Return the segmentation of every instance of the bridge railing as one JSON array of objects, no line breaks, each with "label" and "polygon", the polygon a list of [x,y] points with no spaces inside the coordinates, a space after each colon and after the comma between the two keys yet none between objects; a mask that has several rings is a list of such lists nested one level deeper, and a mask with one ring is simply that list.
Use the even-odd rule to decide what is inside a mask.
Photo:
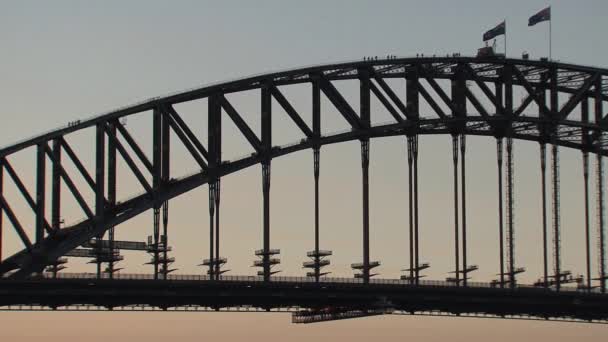
[{"label": "bridge railing", "polygon": [[[59,273],[55,276],[50,273],[43,273],[41,278],[48,279],[87,279],[94,280],[98,278],[96,273]],[[324,284],[363,284],[363,280],[359,278],[335,277],[323,277],[319,279],[319,283]],[[160,281],[213,281],[208,275],[185,274],[181,275],[168,275],[168,279]],[[280,283],[315,283],[315,279],[311,277],[283,276],[273,276],[270,281]],[[264,282],[264,278],[259,276],[220,275],[220,281],[231,282]],[[381,278],[370,279],[370,284],[403,286],[406,287],[412,286],[416,286],[408,280]],[[113,275],[112,279],[117,280],[154,280],[153,274],[139,274],[121,273]],[[446,281],[436,280],[420,280],[418,286],[431,287],[455,287],[454,283]],[[479,288],[499,288],[498,284],[486,282],[468,282],[466,287]],[[559,292],[589,292],[586,290],[573,287],[561,287]],[[518,284],[515,288],[542,289],[541,287],[525,284]],[[99,279],[110,279],[110,275],[104,272]],[[600,293],[599,289],[592,289],[591,293]]]}]

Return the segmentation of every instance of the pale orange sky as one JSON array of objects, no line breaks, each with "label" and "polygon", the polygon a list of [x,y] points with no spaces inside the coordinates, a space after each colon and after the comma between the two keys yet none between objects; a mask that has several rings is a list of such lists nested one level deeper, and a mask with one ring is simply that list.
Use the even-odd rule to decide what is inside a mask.
[{"label": "pale orange sky", "polygon": [[364,342],[377,341],[396,342],[409,341],[442,342],[449,340],[454,342],[483,341],[503,342],[522,341],[545,341],[552,339],[559,341],[573,341],[604,342],[608,336],[608,328],[604,325],[467,318],[414,317],[410,316],[385,316],[302,325],[292,324],[290,314],[258,313],[129,313],[58,312],[50,313],[2,312],[0,316],[1,327],[0,336],[5,337],[10,341],[34,342],[43,339],[50,342],[84,340],[92,342],[123,341],[134,341],[163,342],[172,340],[181,342],[208,341],[248,341],[252,342],[273,341],[308,342],[312,340],[321,341],[340,341]]}]

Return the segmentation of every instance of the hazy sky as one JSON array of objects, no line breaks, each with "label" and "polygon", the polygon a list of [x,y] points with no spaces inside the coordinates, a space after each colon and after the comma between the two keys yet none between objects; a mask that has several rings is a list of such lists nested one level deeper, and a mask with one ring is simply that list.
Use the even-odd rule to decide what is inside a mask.
[{"label": "hazy sky", "polygon": [[[470,56],[482,45],[481,34],[506,18],[509,56],[517,57],[527,50],[533,59],[548,55],[547,22],[528,29],[527,18],[550,3],[553,9],[553,58],[564,61],[605,67],[608,51],[604,43],[608,5],[605,1],[326,1],[130,1],[0,1],[0,117],[0,146],[133,102],[213,82],[287,68],[349,60],[371,56],[460,53]],[[467,340],[534,340],[579,338],[602,342],[608,335],[606,328],[588,325],[445,318],[379,317],[306,326],[291,326],[288,315],[262,314],[17,313],[0,313],[0,335],[28,341],[41,336],[64,338],[159,340],[163,337],[176,337],[188,341],[225,337],[226,341],[301,340],[326,337],[361,341],[370,339]],[[353,276],[348,264],[360,261],[361,201],[359,146],[354,142],[322,148],[321,167],[321,248],[335,250],[330,269],[336,276]],[[371,149],[371,186],[372,258],[383,263],[379,270],[383,277],[396,278],[407,263],[407,180],[404,138],[374,139]],[[272,246],[282,250],[280,270],[286,275],[301,275],[305,252],[313,248],[312,156],[310,150],[273,161],[272,200]],[[422,137],[421,142],[421,196],[422,260],[431,262],[429,279],[443,279],[452,268],[451,149],[448,137]],[[495,146],[490,138],[469,138],[469,260],[480,267],[473,280],[490,281],[497,274]],[[230,274],[253,274],[253,250],[261,247],[261,179],[259,166],[226,178],[222,183],[222,254],[229,258]],[[516,143],[517,263],[528,268],[521,281],[532,282],[540,276],[540,200],[537,144]],[[207,254],[207,188],[198,189],[171,202],[170,231],[178,273],[202,273],[197,265]],[[584,249],[580,153],[562,149],[562,213],[565,269],[583,273]],[[146,213],[117,228],[118,239],[144,240],[151,231],[151,213]],[[204,142],[206,135],[204,102],[175,106]],[[257,131],[259,106],[254,93],[228,97]],[[277,145],[302,138],[277,109],[273,135]],[[91,130],[66,137],[92,171]],[[226,123],[224,160],[249,153],[246,143],[235,137],[234,128]],[[128,119],[127,127],[145,147],[150,138],[148,114]],[[175,143],[171,172],[178,176],[194,171],[194,164]],[[308,87],[295,87],[285,94],[309,120]],[[8,184],[7,195],[15,201],[14,208],[29,232],[33,232],[30,211]],[[150,272],[146,255],[128,253],[124,272]],[[125,198],[141,191],[129,175],[119,180],[119,198]],[[29,150],[11,159],[15,167],[32,171],[34,157]],[[68,223],[84,217],[73,201],[68,200],[63,216]],[[324,118],[324,132],[345,128],[338,114]],[[4,245],[4,256],[21,248],[15,234],[9,233]],[[68,272],[94,270],[82,260],[70,260]],[[372,115],[376,122],[388,120],[386,112],[378,108]],[[352,97],[353,84],[338,85],[348,98]],[[24,181],[34,190],[33,174],[24,171]],[[330,113],[335,110],[325,100],[323,110]],[[163,320],[169,328],[161,330]]]}]

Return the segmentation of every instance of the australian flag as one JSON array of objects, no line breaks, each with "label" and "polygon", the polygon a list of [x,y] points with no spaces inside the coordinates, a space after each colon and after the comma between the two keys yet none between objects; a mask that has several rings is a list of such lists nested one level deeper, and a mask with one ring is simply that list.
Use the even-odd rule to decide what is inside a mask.
[{"label": "australian flag", "polygon": [[504,35],[506,31],[506,22],[504,21],[498,25],[490,30],[484,33],[483,37],[483,41],[486,41],[494,38],[500,35]]},{"label": "australian flag", "polygon": [[547,21],[551,19],[551,8],[547,7],[536,14],[530,17],[529,20],[528,26],[533,26],[540,22]]}]

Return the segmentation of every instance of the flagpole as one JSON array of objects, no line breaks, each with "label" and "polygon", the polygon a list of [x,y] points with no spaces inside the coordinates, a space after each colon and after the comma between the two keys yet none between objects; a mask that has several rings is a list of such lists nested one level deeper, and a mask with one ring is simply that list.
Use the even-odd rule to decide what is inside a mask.
[{"label": "flagpole", "polygon": [[[549,60],[552,60],[552,15],[550,15],[549,22]],[[551,9],[550,12],[551,14]]]},{"label": "flagpole", "polygon": [[506,17],[503,21],[505,26],[505,33],[504,44],[504,48],[505,60],[507,57],[507,36],[506,21]]}]

